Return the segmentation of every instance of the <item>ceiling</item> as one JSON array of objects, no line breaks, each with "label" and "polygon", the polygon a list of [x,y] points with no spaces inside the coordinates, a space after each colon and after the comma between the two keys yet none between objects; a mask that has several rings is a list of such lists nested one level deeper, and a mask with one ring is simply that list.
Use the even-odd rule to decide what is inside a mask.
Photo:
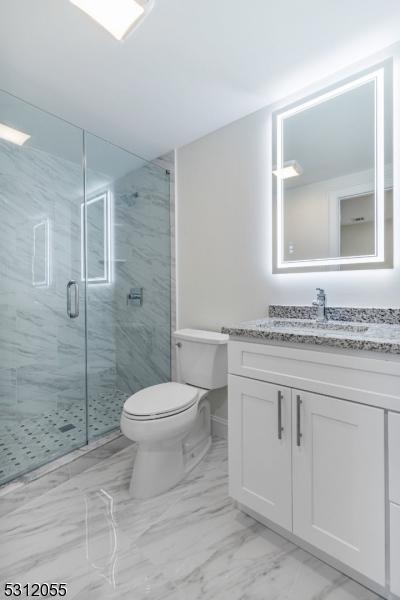
[{"label": "ceiling", "polygon": [[116,41],[67,0],[0,0],[0,87],[144,157],[153,158],[171,149],[188,143],[230,122],[277,100],[346,65],[397,41],[400,37],[400,0],[266,0],[156,0],[154,9],[145,22],[122,43]]}]

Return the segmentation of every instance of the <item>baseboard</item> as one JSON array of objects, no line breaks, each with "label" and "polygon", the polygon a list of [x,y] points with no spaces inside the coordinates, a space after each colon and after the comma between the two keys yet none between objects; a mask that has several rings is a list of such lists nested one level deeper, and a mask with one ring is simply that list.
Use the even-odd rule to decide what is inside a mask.
[{"label": "baseboard", "polygon": [[228,434],[228,423],[226,419],[219,417],[215,415],[211,415],[211,431],[213,436],[222,438],[227,440]]}]

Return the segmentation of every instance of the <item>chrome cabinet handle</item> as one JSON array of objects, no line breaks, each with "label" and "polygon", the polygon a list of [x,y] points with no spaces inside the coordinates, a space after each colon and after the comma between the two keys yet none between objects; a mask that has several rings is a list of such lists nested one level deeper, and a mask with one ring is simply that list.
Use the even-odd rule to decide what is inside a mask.
[{"label": "chrome cabinet handle", "polygon": [[296,423],[297,429],[296,433],[297,441],[297,446],[300,447],[301,445],[301,440],[302,436],[301,429],[301,407],[302,401],[300,395],[296,395],[296,406],[297,414]]},{"label": "chrome cabinet handle", "polygon": [[[73,280],[70,280],[67,285],[67,315],[72,319],[79,317],[79,286],[77,282]],[[72,303],[71,299],[72,291],[73,287],[75,291],[74,298],[74,309],[72,312]]]},{"label": "chrome cabinet handle", "polygon": [[282,438],[282,433],[284,429],[282,425],[282,403],[283,395],[281,391],[278,391],[278,439],[281,440]]}]

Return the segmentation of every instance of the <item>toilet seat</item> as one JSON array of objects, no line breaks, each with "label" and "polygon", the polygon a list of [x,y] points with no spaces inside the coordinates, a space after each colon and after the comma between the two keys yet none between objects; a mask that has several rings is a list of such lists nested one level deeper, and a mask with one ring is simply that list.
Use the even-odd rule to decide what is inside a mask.
[{"label": "toilet seat", "polygon": [[191,386],[179,383],[171,382],[148,387],[138,392],[126,400],[123,408],[123,412],[128,419],[137,420],[152,420],[164,418],[178,414],[192,407],[197,401],[199,394],[199,390]]}]

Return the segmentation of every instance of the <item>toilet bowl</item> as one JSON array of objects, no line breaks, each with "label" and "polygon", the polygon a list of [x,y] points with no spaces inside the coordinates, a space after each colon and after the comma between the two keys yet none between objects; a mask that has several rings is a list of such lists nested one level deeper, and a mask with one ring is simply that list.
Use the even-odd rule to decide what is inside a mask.
[{"label": "toilet bowl", "polygon": [[[130,494],[136,498],[147,498],[158,495],[176,485],[192,469],[200,462],[210,448],[211,438],[210,406],[207,397],[210,390],[226,385],[227,371],[227,355],[226,351],[228,336],[218,333],[193,330],[182,330],[174,333],[177,344],[178,371],[181,381],[165,383],[146,388],[133,395],[125,402],[121,418],[121,430],[124,435],[137,443],[137,449],[130,486]],[[203,387],[198,385],[203,381]]]}]

